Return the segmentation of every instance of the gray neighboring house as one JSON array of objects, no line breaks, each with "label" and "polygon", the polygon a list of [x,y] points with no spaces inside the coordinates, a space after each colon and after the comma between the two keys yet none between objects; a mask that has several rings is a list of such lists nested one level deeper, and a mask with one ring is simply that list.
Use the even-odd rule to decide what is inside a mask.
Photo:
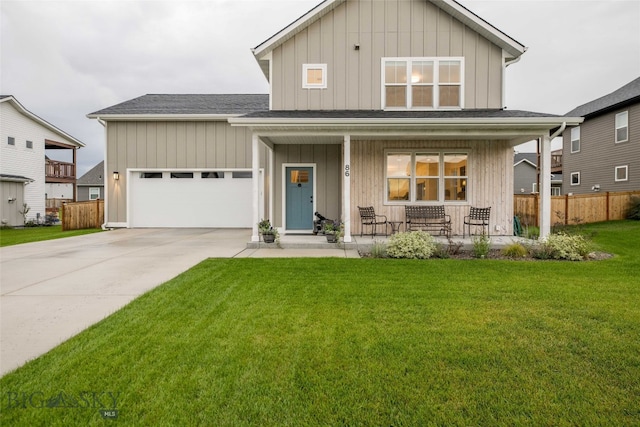
[{"label": "gray neighboring house", "polygon": [[[514,153],[514,194],[531,194],[538,193],[538,172],[537,168],[538,158],[538,153]],[[551,196],[559,196],[563,194],[562,188],[563,182],[562,172],[551,173]],[[556,157],[559,155],[554,151]]]},{"label": "gray neighboring house", "polygon": [[104,199],[104,160],[95,166],[81,177],[77,181],[77,201],[86,201],[100,199]]},{"label": "gray neighboring house", "polygon": [[614,92],[578,107],[566,114],[567,117],[584,116],[584,122],[579,126],[566,129],[563,134],[563,146],[564,150],[563,163],[565,192],[579,194],[598,192],[608,192],[631,191],[640,189],[640,77],[614,91]]}]

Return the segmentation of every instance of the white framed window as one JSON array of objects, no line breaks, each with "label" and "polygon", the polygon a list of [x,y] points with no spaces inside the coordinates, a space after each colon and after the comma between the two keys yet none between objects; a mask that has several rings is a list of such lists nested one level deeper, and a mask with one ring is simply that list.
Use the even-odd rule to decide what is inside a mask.
[{"label": "white framed window", "polygon": [[98,187],[89,187],[89,200],[96,200],[100,198],[100,188]]},{"label": "white framed window", "polygon": [[464,107],[464,58],[458,57],[426,57],[424,58],[382,58],[382,103],[383,109],[399,109],[403,110],[412,109],[424,110],[435,109],[460,109]]},{"label": "white framed window", "polygon": [[625,166],[616,166],[615,169],[615,181],[617,182],[628,181],[628,165],[623,165]]},{"label": "white framed window", "polygon": [[466,202],[468,198],[467,190],[469,178],[468,173],[468,152],[457,152],[425,150],[419,151],[388,151],[385,156],[386,184],[386,193],[385,202],[393,204],[441,202]]},{"label": "white framed window", "polygon": [[574,186],[579,185],[580,185],[580,172],[572,172],[570,175],[570,185]]},{"label": "white framed window", "polygon": [[560,196],[561,194],[561,187],[553,187],[552,185],[551,190],[551,196]]},{"label": "white framed window", "polygon": [[571,129],[571,153],[575,153],[580,151],[580,126],[578,126]]},{"label": "white framed window", "polygon": [[327,64],[303,64],[302,69],[302,87],[306,89],[323,89],[327,88]]},{"label": "white framed window", "polygon": [[615,119],[615,142],[619,143],[628,141],[629,132],[628,127],[628,110],[620,113],[616,114]]}]

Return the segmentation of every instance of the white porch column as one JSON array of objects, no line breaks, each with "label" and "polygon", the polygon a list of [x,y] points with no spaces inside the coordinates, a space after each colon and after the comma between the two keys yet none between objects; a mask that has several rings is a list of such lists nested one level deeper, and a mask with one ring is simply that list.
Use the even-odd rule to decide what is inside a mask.
[{"label": "white porch column", "polygon": [[260,214],[259,203],[260,196],[259,161],[259,138],[257,134],[253,132],[252,137],[252,214],[253,220],[251,242],[259,242],[258,222],[262,219],[259,218]]},{"label": "white porch column", "polygon": [[544,135],[541,139],[540,164],[540,178],[539,193],[540,195],[539,208],[540,238],[545,238],[550,234],[551,226],[551,141],[549,135]]},{"label": "white porch column", "polygon": [[351,210],[350,183],[351,168],[350,163],[350,135],[345,135],[343,145],[343,204],[344,226],[344,235],[343,240],[346,244],[352,242],[351,229],[351,220],[350,216]]}]

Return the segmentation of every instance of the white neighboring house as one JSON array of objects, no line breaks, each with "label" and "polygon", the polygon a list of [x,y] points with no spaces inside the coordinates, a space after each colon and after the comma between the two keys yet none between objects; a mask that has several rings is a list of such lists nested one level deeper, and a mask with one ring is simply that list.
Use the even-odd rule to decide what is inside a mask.
[{"label": "white neighboring house", "polygon": [[[75,199],[76,165],[76,150],[84,146],[82,142],[29,111],[11,95],[0,95],[0,215],[3,225],[17,226],[25,224],[22,213],[24,202],[30,208],[26,216],[27,221],[31,220],[44,219],[46,212],[46,183],[65,185],[71,185],[71,198]],[[58,149],[72,150],[73,162],[63,162],[52,160],[46,160],[45,150]]]}]

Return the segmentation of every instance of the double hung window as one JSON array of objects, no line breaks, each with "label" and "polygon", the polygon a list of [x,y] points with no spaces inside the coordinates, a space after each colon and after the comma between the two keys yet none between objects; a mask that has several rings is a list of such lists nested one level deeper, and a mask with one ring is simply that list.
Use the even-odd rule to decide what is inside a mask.
[{"label": "double hung window", "polygon": [[571,153],[575,153],[580,151],[580,127],[578,126],[571,129]]},{"label": "double hung window", "polygon": [[616,114],[615,119],[615,143],[626,142],[628,139],[628,110],[620,113]]},{"label": "double hung window", "polygon": [[463,58],[383,58],[382,62],[383,88],[382,95],[383,109],[459,109],[464,107],[463,96]]},{"label": "double hung window", "polygon": [[454,153],[425,150],[425,151],[388,152],[386,156],[386,201],[391,203],[398,202],[432,202],[455,201],[467,201],[468,176],[468,153]]}]

